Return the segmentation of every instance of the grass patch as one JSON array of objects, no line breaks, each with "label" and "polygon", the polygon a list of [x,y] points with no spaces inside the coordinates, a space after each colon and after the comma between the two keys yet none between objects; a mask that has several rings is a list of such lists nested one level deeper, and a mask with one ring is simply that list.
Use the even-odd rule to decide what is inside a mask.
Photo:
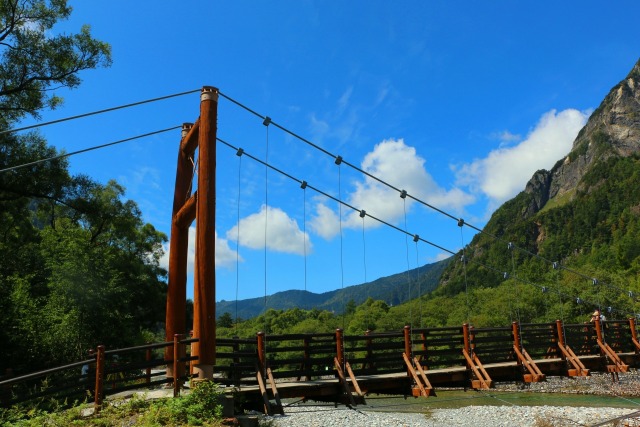
[{"label": "grass patch", "polygon": [[154,400],[148,400],[144,397],[135,396],[126,400],[113,401],[106,403],[98,414],[87,416],[82,415],[83,410],[92,406],[85,404],[65,410],[48,413],[42,410],[35,409],[15,408],[0,410],[0,426],[37,427],[46,426],[50,427],[89,426],[103,427],[112,426],[137,426],[144,427],[167,426],[193,426],[216,427],[222,426],[222,405],[224,397],[224,392],[218,385],[210,381],[206,381],[198,384],[189,394],[180,397]]},{"label": "grass patch", "polygon": [[559,196],[556,196],[548,200],[544,207],[537,213],[542,214],[547,211],[551,210],[551,209],[563,206],[569,203],[573,199],[576,192],[575,187]]}]

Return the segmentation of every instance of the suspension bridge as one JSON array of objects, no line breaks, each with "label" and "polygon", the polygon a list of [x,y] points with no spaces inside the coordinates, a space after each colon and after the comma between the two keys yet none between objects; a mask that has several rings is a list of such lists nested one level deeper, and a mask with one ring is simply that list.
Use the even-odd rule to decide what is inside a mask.
[{"label": "suspension bridge", "polygon": [[[109,349],[99,346],[90,358],[61,367],[0,381],[1,401],[5,406],[49,395],[66,397],[91,395],[98,410],[107,394],[135,388],[171,385],[176,396],[187,382],[210,380],[218,382],[236,395],[244,395],[243,401],[268,413],[283,412],[281,399],[298,398],[337,402],[355,406],[366,401],[366,396],[373,393],[394,394],[426,398],[436,396],[438,387],[461,387],[480,390],[492,388],[497,381],[541,382],[551,375],[586,378],[592,372],[610,372],[613,382],[639,364],[640,349],[634,315],[622,320],[597,320],[587,323],[567,324],[563,321],[530,324],[517,321],[503,327],[475,328],[467,323],[457,326],[430,328],[407,326],[401,331],[368,331],[360,335],[347,335],[341,328],[332,333],[269,335],[257,331],[255,338],[220,338],[216,336],[215,218],[216,182],[216,141],[236,150],[236,156],[247,156],[297,182],[304,189],[309,188],[358,213],[361,218],[368,217],[396,230],[416,242],[423,242],[453,255],[457,253],[373,216],[360,207],[353,206],[287,173],[217,137],[217,100],[222,96],[261,118],[264,126],[275,126],[332,157],[336,165],[344,164],[396,191],[402,199],[410,198],[455,221],[458,227],[470,227],[479,232],[483,231],[365,171],[251,110],[212,87],[204,87],[201,92],[200,115],[194,123],[183,125],[178,157],[171,232],[165,342],[125,349]],[[186,306],[188,227],[196,221],[196,259],[194,283],[194,319],[192,336],[186,339]],[[550,264],[555,269],[563,269],[588,279],[601,286],[610,286],[634,299],[633,293],[601,282],[492,236],[511,250],[521,250]],[[54,378],[59,384],[39,391],[36,385],[43,378]],[[512,277],[549,293],[548,287]],[[191,191],[197,164],[197,191]],[[624,313],[609,306],[608,312],[613,315]],[[595,304],[568,295],[578,303]],[[83,367],[81,376],[67,373],[76,371]],[[490,266],[482,265],[487,269],[506,274]],[[468,262],[462,250],[462,265]]]}]

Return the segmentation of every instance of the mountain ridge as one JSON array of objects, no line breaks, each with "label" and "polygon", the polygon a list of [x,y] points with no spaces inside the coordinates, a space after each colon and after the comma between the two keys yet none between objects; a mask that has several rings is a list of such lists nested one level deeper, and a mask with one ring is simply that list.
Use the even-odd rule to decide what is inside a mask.
[{"label": "mountain ridge", "polygon": [[[552,260],[560,265],[579,265],[605,276],[625,275],[627,270],[640,271],[640,243],[638,237],[640,229],[640,114],[640,61],[638,61],[627,76],[611,89],[574,140],[571,151],[550,169],[535,172],[522,191],[495,211],[482,231],[475,236],[465,249],[465,257],[472,261],[468,265],[468,280],[489,287],[499,286],[509,275],[517,273],[524,279],[532,281],[545,281],[551,267],[541,260]],[[465,272],[460,263],[451,263],[444,273],[436,293],[451,296],[465,290]],[[506,242],[512,242],[520,251],[508,251]],[[517,263],[519,271],[510,271]],[[510,273],[495,273],[504,270]]]},{"label": "mountain ridge", "polygon": [[321,293],[314,293],[309,291],[297,289],[278,292],[267,296],[265,305],[265,298],[261,297],[232,301],[221,300],[216,303],[216,314],[228,313],[243,319],[248,319],[257,316],[266,309],[286,310],[292,308],[326,310],[336,312],[342,312],[346,303],[352,299],[358,306],[370,298],[381,300],[391,306],[401,304],[416,297],[419,289],[421,295],[435,289],[442,273],[451,260],[450,258],[438,262],[424,265],[415,269],[379,278],[370,282]]},{"label": "mountain ridge", "polygon": [[640,59],[625,78],[611,89],[599,106],[592,114],[573,142],[572,149],[566,157],[557,161],[551,170],[538,170],[526,184],[525,191],[534,197],[528,211],[529,215],[533,215],[542,209],[549,200],[567,195],[570,200],[580,188],[581,179],[594,162],[613,156],[627,157],[640,151]]}]

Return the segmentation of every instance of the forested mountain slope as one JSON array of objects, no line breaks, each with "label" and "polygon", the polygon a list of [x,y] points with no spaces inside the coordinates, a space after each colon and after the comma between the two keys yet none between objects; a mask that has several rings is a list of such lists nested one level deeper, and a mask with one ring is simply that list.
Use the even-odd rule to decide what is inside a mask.
[{"label": "forested mountain slope", "polygon": [[[625,316],[638,310],[635,295],[640,294],[639,274],[640,270],[640,63],[638,61],[626,78],[614,87],[591,116],[575,140],[571,152],[550,169],[537,171],[522,192],[495,211],[482,233],[478,234],[465,249],[466,265],[461,262],[452,263],[443,275],[441,284],[435,295],[452,297],[468,289],[489,288],[531,282],[533,290],[537,286],[543,291],[551,291],[554,297],[531,294],[529,320],[540,319],[539,310],[543,303],[555,313],[577,318],[593,307],[580,307],[580,303],[610,307],[613,317]],[[482,307],[475,307],[475,312],[482,312]]]},{"label": "forested mountain slope", "polygon": [[247,333],[259,329],[273,332],[330,330],[339,326],[352,333],[360,333],[367,329],[380,331],[398,329],[407,323],[416,326],[452,326],[468,322],[477,326],[508,326],[512,321],[529,322],[549,322],[559,319],[569,322],[588,321],[594,308],[601,308],[609,318],[626,318],[640,312],[638,297],[640,293],[640,61],[624,79],[611,90],[580,132],[567,156],[558,160],[551,169],[536,172],[521,193],[495,211],[484,229],[459,253],[446,264],[437,288],[419,298],[391,307],[386,302],[369,300],[339,317],[328,311],[293,309],[285,312],[272,310],[230,333]]}]

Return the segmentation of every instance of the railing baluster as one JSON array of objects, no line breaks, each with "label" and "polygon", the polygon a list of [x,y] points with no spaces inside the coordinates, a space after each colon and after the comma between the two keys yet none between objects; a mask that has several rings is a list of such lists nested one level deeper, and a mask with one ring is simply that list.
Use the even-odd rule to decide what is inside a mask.
[{"label": "railing baluster", "polygon": [[104,374],[105,346],[100,344],[97,348],[96,357],[96,369],[94,405],[94,410],[97,414],[101,409],[103,397]]}]

